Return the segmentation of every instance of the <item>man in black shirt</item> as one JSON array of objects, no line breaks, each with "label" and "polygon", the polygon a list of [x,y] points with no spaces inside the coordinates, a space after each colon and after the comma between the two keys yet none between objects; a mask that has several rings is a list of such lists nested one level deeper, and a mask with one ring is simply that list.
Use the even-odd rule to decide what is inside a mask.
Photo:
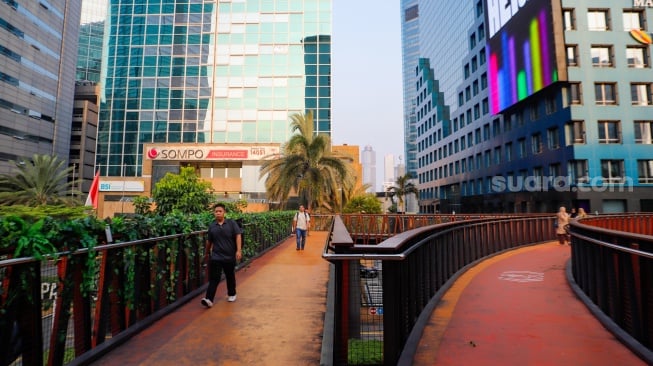
[{"label": "man in black shirt", "polygon": [[209,259],[208,267],[209,271],[209,282],[205,297],[201,300],[201,304],[208,308],[212,307],[216,291],[222,275],[223,270],[225,275],[227,286],[228,301],[232,302],[236,300],[236,288],[235,269],[237,262],[241,260],[242,256],[242,231],[236,222],[233,220],[225,218],[226,209],[224,204],[218,202],[214,209],[214,213],[215,221],[211,223],[208,229],[208,236],[206,244],[206,255]]}]

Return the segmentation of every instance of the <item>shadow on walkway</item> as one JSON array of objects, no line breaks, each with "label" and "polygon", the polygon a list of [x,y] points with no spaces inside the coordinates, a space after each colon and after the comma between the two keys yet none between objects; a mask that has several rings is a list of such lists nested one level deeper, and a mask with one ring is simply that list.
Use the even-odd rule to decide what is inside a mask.
[{"label": "shadow on walkway", "polygon": [[199,304],[203,294],[157,322],[93,364],[96,365],[320,365],[329,265],[321,256],[327,238],[328,232],[311,232],[304,251],[295,251],[295,236],[290,238],[237,272],[237,301],[232,303],[226,302],[226,284],[223,280],[219,285],[214,306],[208,310]]}]

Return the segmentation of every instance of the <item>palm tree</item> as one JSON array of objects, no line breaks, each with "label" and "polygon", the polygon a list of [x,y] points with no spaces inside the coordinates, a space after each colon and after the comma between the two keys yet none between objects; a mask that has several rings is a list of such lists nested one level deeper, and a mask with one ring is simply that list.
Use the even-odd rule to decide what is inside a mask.
[{"label": "palm tree", "polygon": [[411,181],[412,177],[410,173],[404,175],[399,177],[395,182],[396,185],[387,188],[386,191],[393,201],[394,203],[394,197],[396,196],[398,200],[398,207],[402,207],[405,214],[404,197],[409,194],[418,194],[418,190],[414,183]]},{"label": "palm tree", "polygon": [[298,113],[291,116],[291,131],[296,132],[282,148],[280,159],[266,160],[262,165],[260,173],[261,178],[267,175],[265,183],[269,198],[274,201],[286,202],[290,192],[294,191],[305,200],[309,210],[316,207],[332,206],[332,198],[337,197],[338,187],[348,181],[351,173],[349,165],[338,155],[334,154],[331,150],[331,142],[329,136],[324,134],[314,134],[313,114],[309,111],[305,114]]},{"label": "palm tree", "polygon": [[73,166],[65,168],[65,162],[54,156],[34,154],[31,160],[9,161],[16,166],[12,174],[0,174],[0,204],[7,205],[20,205],[35,206],[53,204],[71,204],[79,203],[79,199],[73,197],[73,193],[82,194],[73,190],[76,182],[66,180],[72,172]]}]

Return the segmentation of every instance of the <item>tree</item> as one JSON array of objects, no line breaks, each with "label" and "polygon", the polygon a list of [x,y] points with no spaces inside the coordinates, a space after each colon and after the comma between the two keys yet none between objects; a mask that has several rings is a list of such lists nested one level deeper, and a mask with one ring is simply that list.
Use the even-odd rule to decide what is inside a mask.
[{"label": "tree", "polygon": [[334,200],[337,196],[339,187],[350,180],[351,169],[340,156],[331,152],[331,142],[329,136],[324,134],[314,134],[314,126],[313,115],[310,111],[305,114],[295,114],[291,116],[291,128],[294,133],[287,143],[281,148],[281,157],[263,162],[260,173],[261,178],[267,176],[265,182],[268,195],[271,200],[280,202],[284,205],[292,191],[296,192],[301,199],[305,200],[308,209],[319,208],[325,205],[333,207]]},{"label": "tree", "polygon": [[179,174],[167,173],[156,185],[152,193],[152,197],[156,205],[155,212],[161,215],[165,215],[175,210],[190,214],[198,214],[206,211],[213,200],[213,196],[211,190],[211,183],[200,179],[196,174],[194,167],[182,167]]},{"label": "tree", "polygon": [[80,199],[75,197],[82,193],[73,189],[76,182],[66,180],[72,173],[74,167],[65,168],[65,162],[55,156],[34,154],[31,160],[9,161],[16,166],[12,174],[0,174],[0,204],[7,205],[24,205],[33,207],[45,205],[59,205],[64,204],[70,206],[81,203]]},{"label": "tree", "polygon": [[367,194],[355,196],[356,197],[351,198],[343,209],[344,213],[361,213],[378,214],[382,213],[382,207],[381,202],[378,201],[375,194],[371,193],[367,193]]},{"label": "tree", "polygon": [[405,211],[404,199],[406,195],[411,194],[418,195],[418,190],[416,186],[410,181],[412,177],[410,173],[408,173],[399,177],[395,182],[395,186],[387,187],[386,191],[394,204],[394,197],[397,197],[398,203],[398,207],[402,207],[404,213]]}]

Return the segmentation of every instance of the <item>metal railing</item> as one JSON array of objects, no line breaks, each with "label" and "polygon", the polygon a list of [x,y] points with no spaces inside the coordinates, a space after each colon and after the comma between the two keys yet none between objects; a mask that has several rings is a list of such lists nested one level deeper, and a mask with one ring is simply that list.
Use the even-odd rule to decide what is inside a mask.
[{"label": "metal railing", "polygon": [[636,214],[592,217],[571,223],[570,229],[572,248],[572,265],[571,270],[575,283],[574,290],[599,320],[619,339],[643,360],[653,365],[653,215]]},{"label": "metal railing", "polygon": [[[39,261],[33,258],[0,259],[0,365],[38,365],[87,364],[99,358],[154,322],[200,294],[205,288],[207,277],[203,259],[206,230],[191,233],[97,246],[93,251],[79,250],[72,253],[59,253],[56,259]],[[262,233],[253,225],[244,224],[244,237],[250,236],[256,244],[255,252],[259,255],[286,239],[290,233],[290,223],[278,225],[278,230]],[[246,261],[238,267],[247,266]]]},{"label": "metal railing", "polygon": [[[444,292],[462,270],[482,259],[509,249],[555,239],[552,215],[537,215],[527,216],[505,215],[499,216],[483,215],[483,219],[469,216],[466,220],[440,215],[429,218],[395,216],[395,220],[404,221],[404,228],[411,228],[375,245],[357,244],[360,221],[377,223],[380,218],[335,217],[331,240],[325,248],[322,256],[333,264],[335,285],[332,298],[334,315],[333,329],[325,329],[325,334],[333,334],[332,354],[321,363],[339,365],[366,364],[381,364],[385,365],[410,364],[424,321],[417,327],[418,319],[427,317]],[[422,223],[439,221],[444,223],[412,228]],[[374,283],[375,293],[369,286]],[[363,238],[369,235],[363,231]]]}]

